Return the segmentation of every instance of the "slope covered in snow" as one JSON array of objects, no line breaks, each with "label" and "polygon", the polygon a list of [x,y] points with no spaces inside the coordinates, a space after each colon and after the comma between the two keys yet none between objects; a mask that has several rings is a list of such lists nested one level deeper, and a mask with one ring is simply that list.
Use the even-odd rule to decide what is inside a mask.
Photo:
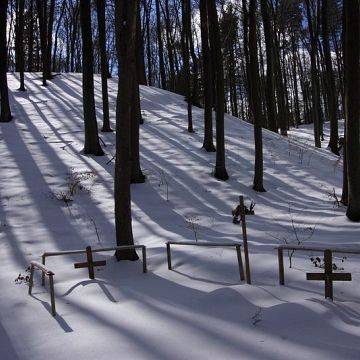
[{"label": "slope covered in snow", "polygon": [[[220,182],[211,176],[216,155],[202,150],[202,110],[194,108],[195,134],[186,133],[186,106],[182,97],[151,87],[141,87],[141,104],[145,123],[141,127],[141,163],[148,182],[132,186],[133,225],[136,242],[148,246],[149,274],[141,274],[141,263],[116,262],[111,254],[97,254],[95,259],[107,259],[107,267],[98,268],[95,281],[88,281],[86,270],[75,270],[72,263],[84,259],[78,256],[49,259],[48,265],[55,273],[57,316],[52,318],[49,311],[49,294],[40,285],[37,277],[33,297],[27,296],[27,286],[13,283],[19,273],[24,274],[30,260],[37,259],[45,251],[114,245],[113,184],[114,165],[111,159],[115,151],[115,133],[99,134],[106,145],[104,157],[91,157],[82,155],[83,136],[81,74],[59,75],[45,88],[40,86],[40,74],[26,74],[27,93],[17,92],[18,80],[16,75],[8,76],[14,121],[0,126],[1,183],[0,188],[0,329],[1,359],[185,359],[305,359],[359,359],[360,291],[360,257],[335,258],[338,266],[353,274],[353,283],[335,283],[335,303],[323,299],[323,282],[306,282],[304,273],[317,270],[310,260],[310,254],[295,254],[291,270],[286,259],[286,287],[278,286],[276,245],[284,242],[351,247],[359,247],[359,227],[346,220],[343,208],[337,208],[328,196],[333,190],[340,196],[342,170],[338,159],[325,149],[316,149],[296,139],[287,139],[264,130],[264,161],[266,193],[258,194],[252,191],[254,149],[252,126],[230,116],[226,118],[226,158],[230,181]],[[253,285],[239,283],[235,251],[228,249],[173,248],[173,271],[167,271],[165,240],[194,240],[194,228],[199,241],[226,241],[241,242],[241,227],[232,223],[231,211],[241,194],[256,203],[255,216],[248,216],[248,232]],[[68,205],[59,200],[69,185],[69,173],[72,180],[82,177],[81,188]],[[111,120],[115,119],[116,79],[109,80]],[[96,76],[95,83],[99,124],[101,117],[100,78]]]}]

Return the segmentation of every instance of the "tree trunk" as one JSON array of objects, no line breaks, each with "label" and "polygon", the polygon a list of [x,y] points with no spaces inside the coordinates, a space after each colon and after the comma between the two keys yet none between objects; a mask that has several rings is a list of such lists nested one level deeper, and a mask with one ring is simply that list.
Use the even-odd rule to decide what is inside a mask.
[{"label": "tree trunk", "polygon": [[360,163],[359,159],[360,153],[360,110],[359,106],[360,102],[360,28],[360,0],[348,0],[344,2],[346,23],[345,38],[345,89],[346,119],[346,148],[347,162],[348,184],[348,206],[346,214],[351,221],[360,222]]},{"label": "tree trunk", "polygon": [[164,61],[163,46],[162,38],[161,33],[161,22],[159,0],[155,0],[156,7],[157,33],[159,59],[160,77],[160,82],[162,89],[166,90],[167,89],[166,82],[166,77]]},{"label": "tree trunk", "polygon": [[19,90],[21,91],[25,91],[24,76],[25,67],[24,50],[24,10],[25,0],[19,0],[18,3],[18,8],[17,31],[17,39],[16,44],[18,48],[18,53],[19,57],[17,63],[18,61],[18,70],[20,74],[20,85]]},{"label": "tree trunk", "polygon": [[312,106],[312,113],[314,125],[314,138],[316,147],[321,148],[321,139],[320,118],[319,107],[320,109],[319,98],[318,75],[316,60],[317,56],[317,41],[312,22],[311,9],[309,0],[305,0],[308,24],[310,36],[310,47],[311,69],[311,84]]},{"label": "tree trunk", "polygon": [[191,34],[191,30],[189,29],[190,23],[190,7],[189,0],[182,0],[182,26],[183,24],[182,33],[182,41],[183,63],[183,69],[185,84],[185,99],[187,103],[188,125],[188,132],[194,132],[193,128],[192,115],[192,107],[191,84],[190,67],[189,44]]},{"label": "tree trunk", "polygon": [[263,186],[263,156],[262,133],[263,116],[261,106],[261,100],[259,94],[259,69],[257,49],[257,29],[256,18],[257,0],[250,0],[249,7],[249,76],[250,98],[250,104],[254,127],[255,153],[255,169],[253,187],[254,191],[264,192],[265,190]]},{"label": "tree trunk", "polygon": [[106,49],[106,25],[105,14],[106,0],[96,0],[99,40],[100,55],[101,69],[102,97],[103,107],[103,121],[102,132],[111,132],[112,130],[110,125],[109,114],[109,109],[108,90],[107,79],[109,70],[108,69],[108,63]]},{"label": "tree trunk", "polygon": [[336,93],[336,89],[334,76],[332,64],[331,53],[329,39],[329,27],[328,23],[330,18],[329,11],[329,0],[322,0],[322,32],[323,42],[324,56],[326,72],[326,92],[328,104],[328,114],[330,122],[330,136],[329,147],[334,154],[339,155],[338,144],[338,126],[337,113],[338,105]]},{"label": "tree trunk", "polygon": [[[140,161],[139,136],[139,126],[142,120],[140,99],[139,84],[138,62],[139,60],[141,50],[138,46],[139,42],[137,41],[135,51],[129,53],[130,59],[130,73],[134,75],[130,78],[132,91],[131,98],[131,149],[130,153],[131,163],[131,183],[145,183],[145,177],[141,170]],[[138,4],[137,11],[137,15],[136,28],[135,30],[137,39],[141,36],[141,29],[139,20],[139,2]],[[131,57],[134,56],[134,59]]]},{"label": "tree trunk", "polygon": [[266,59],[267,63],[266,76],[266,93],[267,115],[267,125],[268,129],[274,132],[277,132],[275,103],[276,105],[275,96],[274,73],[274,44],[273,39],[271,22],[270,18],[268,0],[261,0],[261,10],[264,28],[265,43],[266,49]]},{"label": "tree trunk", "polygon": [[47,86],[47,75],[46,73],[47,67],[47,14],[46,7],[47,9],[47,0],[38,0],[36,1],[37,5],[37,9],[39,22],[40,41],[41,49],[42,71],[42,84],[43,86]]},{"label": "tree trunk", "polygon": [[204,135],[203,148],[208,152],[212,152],[216,151],[215,147],[213,143],[213,132],[212,109],[212,103],[213,103],[211,86],[212,82],[212,72],[210,59],[209,38],[208,18],[207,11],[207,0],[200,0],[200,9],[201,31],[202,52],[203,58],[203,69],[204,103]]},{"label": "tree trunk", "polygon": [[[130,139],[131,131],[131,94],[133,93],[132,82],[131,63],[135,61],[135,50],[134,46],[136,37],[136,2],[132,0],[115,0],[115,12],[116,44],[119,69],[119,77],[116,116],[116,150],[115,173],[115,212],[116,242],[118,246],[125,245],[133,245],[134,243],[132,228],[130,179],[131,179]],[[135,250],[127,250],[125,251],[118,251],[114,254],[118,260],[139,260]]]},{"label": "tree trunk", "polygon": [[215,68],[213,68],[215,81],[216,105],[216,162],[214,174],[215,177],[220,180],[226,180],[229,178],[225,164],[225,147],[224,124],[224,82],[223,59],[220,40],[220,35],[218,18],[215,0],[208,0],[208,14],[210,46],[211,51],[213,54]]},{"label": "tree trunk", "polygon": [[82,39],[82,56],[83,78],[83,105],[85,129],[85,139],[84,154],[92,154],[98,156],[104,155],[99,142],[98,134],[98,130],[95,109],[94,92],[93,69],[93,55],[92,40],[91,21],[90,4],[89,0],[80,0],[80,15]]},{"label": "tree trunk", "polygon": [[11,121],[12,117],[10,109],[8,92],[7,79],[7,41],[6,36],[7,20],[7,16],[8,0],[2,0],[0,3],[0,55],[0,91],[1,103],[0,122],[7,122]]}]

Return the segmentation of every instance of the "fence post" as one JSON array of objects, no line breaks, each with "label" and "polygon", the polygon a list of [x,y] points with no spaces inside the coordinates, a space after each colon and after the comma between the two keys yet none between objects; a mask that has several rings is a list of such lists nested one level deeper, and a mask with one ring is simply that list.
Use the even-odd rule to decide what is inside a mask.
[{"label": "fence post", "polygon": [[145,246],[142,246],[142,250],[143,264],[143,273],[147,273],[147,263],[146,248]]},{"label": "fence post", "polygon": [[[44,286],[45,286],[45,274],[46,273],[42,272],[41,285]],[[43,254],[42,257],[42,265],[46,266],[45,265],[45,254]]]},{"label": "fence post", "polygon": [[244,197],[240,195],[239,199],[240,205],[240,212],[242,227],[243,240],[244,250],[245,259],[246,277],[246,282],[251,285],[251,276],[250,272],[249,255],[248,249],[247,234],[246,223],[245,214]]},{"label": "fence post", "polygon": [[31,264],[30,267],[30,274],[29,285],[28,294],[31,295],[33,285],[34,269],[34,265]]},{"label": "fence post", "polygon": [[236,248],[238,263],[240,276],[240,280],[243,281],[245,279],[243,265],[241,253],[241,250],[240,245],[236,245],[235,248]]},{"label": "fence post", "polygon": [[171,254],[170,245],[168,242],[166,245],[167,249],[167,253],[168,269],[171,270],[172,270],[171,258]]},{"label": "fence post", "polygon": [[51,311],[53,316],[56,316],[55,301],[54,287],[53,274],[49,274],[49,282],[50,288],[51,306]]},{"label": "fence post", "polygon": [[279,274],[279,281],[280,285],[284,285],[285,284],[284,273],[283,253],[283,249],[279,247],[278,250],[278,256]]}]

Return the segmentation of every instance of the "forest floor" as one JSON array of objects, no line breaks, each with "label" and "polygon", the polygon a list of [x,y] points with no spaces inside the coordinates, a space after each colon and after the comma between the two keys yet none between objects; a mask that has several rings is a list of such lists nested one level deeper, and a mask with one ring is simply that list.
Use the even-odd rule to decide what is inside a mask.
[{"label": "forest floor", "polygon": [[[42,252],[115,245],[113,187],[114,161],[109,162],[115,151],[115,133],[100,133],[107,156],[95,157],[82,155],[83,139],[81,74],[57,75],[47,88],[41,86],[40,74],[26,74],[27,92],[18,92],[18,76],[8,74],[14,121],[0,126],[0,289],[0,360],[17,359],[230,359],[360,359],[360,256],[336,257],[335,264],[353,275],[353,282],[336,282],[334,289],[335,302],[324,299],[323,281],[306,281],[306,272],[320,271],[309,259],[322,254],[295,253],[291,270],[285,257],[286,286],[279,286],[276,245],[283,242],[296,243],[296,239],[307,245],[359,247],[359,225],[347,221],[344,207],[337,207],[328,195],[334,190],[341,197],[342,163],[326,149],[316,149],[312,146],[309,126],[293,131],[288,139],[264,130],[264,161],[266,194],[252,191],[254,152],[252,125],[226,116],[226,158],[230,181],[220,182],[211,176],[216,156],[201,149],[203,129],[202,110],[194,108],[195,135],[187,133],[186,106],[181,96],[151,87],[141,87],[141,105],[145,123],[141,127],[141,164],[147,179],[146,183],[132,186],[133,225],[136,243],[147,245],[149,273],[143,275],[140,262],[116,262],[112,253],[96,254],[95,259],[107,259],[107,265],[96,269],[96,280],[88,280],[86,269],[74,269],[73,262],[83,261],[83,256],[50,258],[47,263],[55,273],[57,317],[51,316],[47,289],[41,288],[37,273],[33,296],[28,296],[26,284],[15,284],[18,273],[25,274],[30,260],[39,260]],[[180,247],[173,250],[173,272],[167,269],[165,242],[169,240],[195,240],[214,242],[241,242],[241,227],[232,223],[231,211],[241,194],[256,203],[255,214],[247,219],[253,285],[239,281],[235,251],[231,249]],[[114,127],[117,82],[112,78],[109,82],[111,118]],[[100,77],[95,77],[96,99],[99,124],[101,119]],[[81,185],[69,203],[63,202],[70,185],[78,181]]]}]

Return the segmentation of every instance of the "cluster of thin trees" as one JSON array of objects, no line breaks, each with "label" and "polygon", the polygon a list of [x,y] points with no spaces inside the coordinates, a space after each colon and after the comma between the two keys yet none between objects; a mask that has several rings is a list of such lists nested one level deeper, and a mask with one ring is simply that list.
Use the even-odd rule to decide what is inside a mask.
[{"label": "cluster of thin trees", "polygon": [[[187,102],[188,132],[194,132],[192,109],[194,105],[204,107],[204,150],[217,153],[214,176],[220,180],[228,180],[225,159],[224,115],[228,113],[254,124],[255,165],[253,188],[257,191],[264,191],[262,129],[266,128],[287,137],[289,127],[307,123],[314,123],[314,146],[322,147],[324,121],[330,121],[329,149],[338,156],[343,147],[344,176],[342,202],[348,206],[347,215],[351,220],[360,221],[359,42],[359,0],[218,0],[1,0],[0,5],[0,66],[1,122],[11,121],[11,116],[6,79],[7,70],[20,72],[20,91],[26,91],[24,71],[42,71],[42,85],[46,86],[56,72],[82,72],[85,133],[84,153],[98,156],[103,154],[99,140],[94,98],[93,72],[101,72],[103,107],[102,131],[110,132],[107,80],[113,74],[119,75],[116,123],[116,136],[115,213],[118,245],[132,243],[130,196],[130,183],[146,181],[140,167],[139,144],[139,129],[142,122],[140,105],[139,84],[154,85],[184,95]],[[339,141],[338,120],[345,118],[345,137]],[[118,258],[137,258],[135,252],[117,254]],[[215,113],[215,138],[213,132],[213,109]]]}]

